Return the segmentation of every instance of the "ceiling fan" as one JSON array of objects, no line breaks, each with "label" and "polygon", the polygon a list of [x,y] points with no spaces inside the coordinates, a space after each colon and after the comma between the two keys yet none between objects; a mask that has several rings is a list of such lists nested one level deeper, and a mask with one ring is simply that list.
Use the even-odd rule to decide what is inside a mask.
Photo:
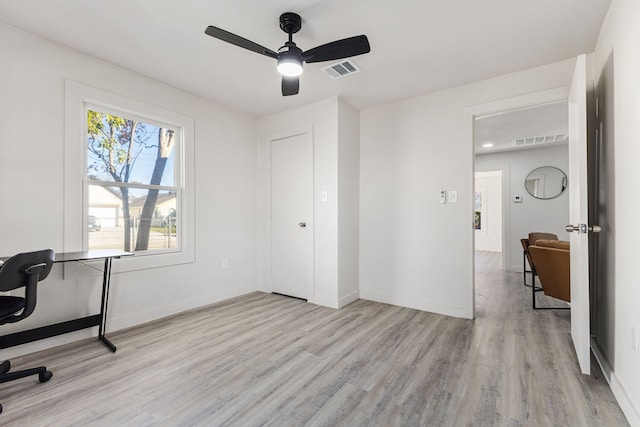
[{"label": "ceiling fan", "polygon": [[230,32],[214,26],[208,26],[205,31],[207,35],[277,60],[277,69],[282,76],[282,96],[297,95],[299,91],[299,75],[303,72],[303,63],[330,61],[354,56],[370,52],[370,46],[366,35],[361,35],[347,38],[324,44],[303,52],[292,40],[292,35],[300,30],[302,25],[301,18],[297,13],[287,12],[281,15],[279,20],[281,29],[288,34],[288,41],[276,52]]}]

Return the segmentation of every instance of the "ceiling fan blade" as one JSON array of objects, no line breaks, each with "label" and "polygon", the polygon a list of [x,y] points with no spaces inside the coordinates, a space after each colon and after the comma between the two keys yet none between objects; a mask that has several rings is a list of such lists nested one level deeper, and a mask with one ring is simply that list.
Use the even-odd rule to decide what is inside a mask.
[{"label": "ceiling fan blade", "polygon": [[282,95],[285,96],[296,95],[299,91],[299,77],[292,77],[282,76]]},{"label": "ceiling fan blade", "polygon": [[360,35],[331,42],[311,49],[303,53],[303,58],[305,62],[309,63],[327,61],[345,58],[363,54],[370,52],[370,47],[368,39],[365,35]]},{"label": "ceiling fan blade", "polygon": [[246,49],[272,58],[277,58],[278,54],[272,50],[269,49],[251,41],[222,29],[212,26],[208,26],[205,31],[206,34],[213,37],[226,42]]}]

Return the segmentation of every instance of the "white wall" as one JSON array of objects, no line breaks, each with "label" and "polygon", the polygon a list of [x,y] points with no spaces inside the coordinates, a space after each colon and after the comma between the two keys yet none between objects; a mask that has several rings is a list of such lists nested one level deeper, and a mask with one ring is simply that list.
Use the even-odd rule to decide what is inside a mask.
[{"label": "white wall", "polygon": [[338,255],[339,263],[338,267],[339,285],[338,295],[340,307],[358,299],[359,295],[359,211],[360,153],[359,149],[360,137],[360,113],[344,101],[339,99],[338,108],[338,124],[339,128],[338,153],[338,200]]},{"label": "white wall", "polygon": [[612,79],[613,84],[606,87],[604,95],[603,106],[610,109],[605,115],[613,121],[605,124],[614,128],[605,133],[615,138],[614,145],[615,154],[613,180],[616,196],[614,200],[615,228],[606,223],[601,238],[614,243],[614,271],[605,275],[612,280],[606,284],[605,294],[613,293],[613,299],[597,302],[609,305],[608,310],[614,317],[605,317],[602,329],[614,332],[614,337],[600,342],[599,350],[604,357],[605,373],[608,377],[613,391],[631,425],[640,426],[640,354],[632,352],[632,327],[640,328],[640,292],[637,263],[637,249],[638,236],[637,227],[640,202],[637,196],[640,179],[640,73],[640,57],[638,53],[638,42],[640,38],[640,3],[636,0],[613,0],[601,31],[595,51],[595,82]]},{"label": "white wall", "polygon": [[[61,251],[63,246],[63,169],[82,166],[64,164],[64,95],[66,78],[195,118],[195,187],[187,190],[195,192],[196,220],[195,263],[117,274],[112,277],[108,332],[251,291],[256,290],[256,228],[255,224],[256,198],[256,163],[255,118],[212,103],[190,94],[45,40],[0,24],[0,94],[0,117],[3,137],[0,141],[0,179],[2,194],[0,254],[5,255],[46,247]],[[98,312],[100,279],[63,280],[61,266],[55,266],[51,275],[39,288],[39,303],[34,314],[23,322],[2,327],[2,333],[38,326]],[[91,331],[87,330],[2,351],[9,357],[87,336]],[[222,258],[228,258],[231,269],[222,271],[220,267]]]},{"label": "white wall", "polygon": [[[562,62],[430,94],[361,112],[360,166],[361,170],[360,209],[360,296],[364,298],[450,315],[469,318],[473,316],[473,197],[474,175],[472,140],[468,138],[465,107],[569,85],[575,61],[568,60]],[[458,191],[458,203],[439,204],[439,193],[442,189]]]},{"label": "white wall", "polygon": [[[568,188],[561,196],[548,200],[536,199],[527,192],[524,186],[525,178],[533,169],[543,166],[553,166],[563,170],[568,177],[568,145],[479,155],[475,159],[475,167],[477,172],[484,171],[502,170],[503,174],[505,221],[505,270],[522,272],[522,247],[519,239],[527,237],[529,232],[537,231],[556,233],[561,240],[568,240],[568,234],[564,228],[569,222],[569,209]],[[515,195],[521,195],[522,203],[512,203]],[[568,181],[568,187],[573,184]]]}]

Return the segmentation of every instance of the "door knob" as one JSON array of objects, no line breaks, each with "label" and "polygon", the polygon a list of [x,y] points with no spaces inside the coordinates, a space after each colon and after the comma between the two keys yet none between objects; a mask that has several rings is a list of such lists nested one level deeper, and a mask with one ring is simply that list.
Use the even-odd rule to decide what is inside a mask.
[{"label": "door knob", "polygon": [[305,222],[301,222],[298,224],[300,228],[304,228],[306,227],[306,223]]},{"label": "door knob", "polygon": [[570,224],[565,226],[565,230],[568,232],[579,232],[580,230],[580,229],[579,225],[572,225]]},{"label": "door knob", "polygon": [[570,224],[565,226],[565,230],[568,232],[577,232],[581,234],[586,234],[589,232],[596,233],[600,233],[602,229],[601,228],[601,227],[596,225],[590,226],[586,225],[588,224],[583,224],[573,225]]}]

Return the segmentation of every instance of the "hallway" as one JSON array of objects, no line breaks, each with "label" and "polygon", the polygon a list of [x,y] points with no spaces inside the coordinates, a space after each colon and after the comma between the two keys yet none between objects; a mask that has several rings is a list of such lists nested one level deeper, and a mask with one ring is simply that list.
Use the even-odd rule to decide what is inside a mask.
[{"label": "hallway", "polygon": [[[531,289],[522,285],[522,273],[508,272],[499,269],[501,253],[476,252],[476,329],[487,335],[487,339],[494,342],[494,350],[503,363],[500,373],[502,386],[500,394],[505,397],[511,395],[513,399],[507,409],[516,417],[518,410],[523,415],[535,408],[547,417],[547,423],[532,423],[529,425],[588,426],[596,425],[613,426],[623,426],[628,425],[608,386],[594,357],[592,356],[592,376],[584,376],[580,372],[571,337],[570,310],[532,310],[531,305]],[[540,292],[536,292],[536,304],[541,307],[554,306],[565,306],[564,302],[545,296]],[[551,425],[548,420],[555,420]]]}]

